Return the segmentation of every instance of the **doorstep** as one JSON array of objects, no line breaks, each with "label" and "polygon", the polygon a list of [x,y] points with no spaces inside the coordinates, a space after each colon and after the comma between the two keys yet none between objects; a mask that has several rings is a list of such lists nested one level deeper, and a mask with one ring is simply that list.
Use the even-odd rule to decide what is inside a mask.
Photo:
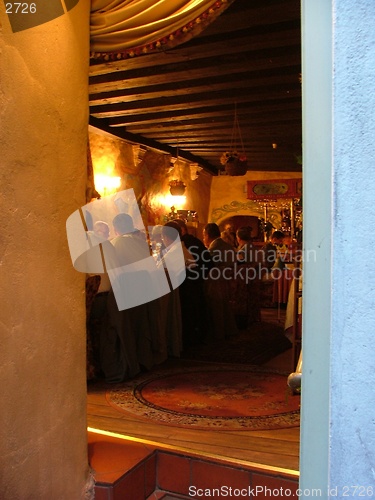
[{"label": "doorstep", "polygon": [[[298,473],[239,461],[230,461],[219,457],[207,456],[134,438],[114,435],[103,431],[88,430],[88,446],[89,462],[95,478],[95,500],[182,500],[200,496],[202,490],[212,491],[226,488],[224,496],[228,496],[228,489],[243,491],[250,488],[258,488],[260,492],[268,490],[289,491],[294,496],[298,485]],[[243,499],[251,497],[241,495]],[[258,498],[264,497],[259,493]]]}]

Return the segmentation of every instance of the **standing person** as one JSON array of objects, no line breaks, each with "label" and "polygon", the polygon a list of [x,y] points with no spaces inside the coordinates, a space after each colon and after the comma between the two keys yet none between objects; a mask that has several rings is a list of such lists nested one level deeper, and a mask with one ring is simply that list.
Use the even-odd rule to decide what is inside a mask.
[{"label": "standing person", "polygon": [[234,264],[235,260],[235,252],[233,246],[222,238],[219,227],[216,223],[208,223],[203,230],[203,242],[208,249],[211,255],[212,261],[218,265],[222,266],[228,264]]},{"label": "standing person", "polygon": [[[173,221],[169,221],[163,226],[162,233],[162,239],[165,246],[166,256],[170,256],[175,252],[183,252],[185,263],[185,269],[186,277],[180,285],[169,294],[169,299],[167,314],[167,330],[168,352],[175,356],[179,355],[181,350],[186,349],[191,342],[192,336],[192,331],[194,327],[193,319],[195,312],[191,308],[191,294],[194,293],[194,283],[188,277],[189,273],[196,267],[195,258],[186,247],[182,241],[176,242],[177,236],[182,240],[182,231],[180,225]],[[165,268],[169,276],[171,271],[176,273],[178,270],[174,271],[170,264],[174,259],[169,259]],[[180,330],[181,336],[177,335]]]},{"label": "standing person", "polygon": [[153,226],[150,237],[151,243],[151,247],[152,253],[154,257],[157,262],[162,258],[162,255],[165,249],[164,242],[163,244],[162,237],[162,230],[163,226],[161,225],[155,225],[157,226]]},{"label": "standing person", "polygon": [[[87,330],[87,369],[93,374],[92,379],[102,375],[101,365],[103,341],[105,337],[108,326],[107,306],[109,294],[111,290],[111,285],[107,269],[117,267],[117,262],[114,248],[108,240],[110,232],[108,223],[102,221],[98,221],[93,224],[93,229],[87,233],[92,246],[87,255],[82,257],[87,259],[88,266],[94,268],[97,263],[98,252],[100,252],[100,261],[102,264],[105,272],[89,274],[86,280],[86,296],[87,318],[86,324]],[[97,280],[99,280],[99,286],[96,292],[92,285]]]},{"label": "standing person", "polygon": [[[151,369],[154,364],[154,340],[158,333],[155,326],[156,322],[148,303],[142,304],[119,310],[113,289],[108,296],[108,314],[109,326],[102,351],[102,368],[106,381],[112,383],[119,382],[135,376],[142,370]],[[138,297],[141,291],[151,286],[148,272],[132,265],[151,257],[151,251],[144,233],[135,228],[132,217],[125,213],[120,213],[112,220],[115,236],[111,241],[118,261],[118,266],[114,271],[112,282],[116,293],[123,297]]]},{"label": "standing person", "polygon": [[220,340],[234,335],[238,333],[231,305],[231,280],[233,280],[233,270],[235,259],[235,253],[233,247],[221,238],[219,227],[214,223],[208,223],[203,230],[203,242],[210,252],[212,260],[212,266],[204,283],[204,287],[207,305],[207,309],[209,322],[209,338],[212,340]]},{"label": "standing person", "polygon": [[251,232],[252,234],[252,228],[248,226],[244,227],[237,228],[236,237],[238,242],[237,255],[237,260],[242,263],[256,263],[257,259],[256,249],[252,243]]},{"label": "standing person", "polygon": [[[102,254],[104,258],[103,266],[107,269],[117,266],[117,261],[115,256],[115,252],[112,246],[109,241],[110,230],[109,226],[106,222],[102,221],[96,221],[93,225],[93,230],[88,232],[89,238],[92,246],[94,246],[96,254],[98,250],[98,245],[102,245]],[[100,288],[99,286],[98,294],[103,293],[108,293],[111,288],[109,277],[107,272],[103,273],[94,273],[100,275],[101,279]]]},{"label": "standing person", "polygon": [[146,258],[150,257],[150,249],[145,235],[140,231],[134,227],[133,219],[130,215],[123,213],[119,213],[113,220],[113,226],[116,236],[111,241],[116,251],[117,258],[120,266],[128,265]]},{"label": "standing person", "polygon": [[[169,221],[163,226],[161,234],[161,238],[165,248],[164,252],[170,252],[177,248],[176,243],[177,235],[182,242],[182,234],[181,227],[174,221]],[[181,244],[181,248],[185,259],[185,264],[187,268],[192,265],[195,265],[195,258],[184,244]]]},{"label": "standing person", "polygon": [[196,263],[195,267],[186,271],[186,280],[180,288],[181,301],[181,305],[183,312],[183,331],[184,347],[205,342],[208,327],[207,306],[204,292],[203,277],[205,270],[210,268],[211,262],[211,257],[208,250],[200,239],[189,233],[186,223],[180,219],[173,221],[181,227],[181,240],[194,258]]},{"label": "standing person", "polygon": [[261,320],[260,293],[260,279],[262,260],[259,256],[259,252],[253,245],[251,236],[252,228],[247,226],[238,228],[236,235],[239,245],[237,252],[237,264],[240,272],[236,274],[236,279],[234,285],[234,291],[235,297],[234,304],[234,308],[237,324],[240,329],[245,329],[251,324]]},{"label": "standing person", "polygon": [[93,230],[94,234],[98,239],[99,240],[109,240],[110,230],[109,226],[106,222],[102,221],[96,221],[93,226]]},{"label": "standing person", "polygon": [[195,260],[197,265],[197,269],[201,278],[202,272],[204,267],[209,267],[211,259],[210,253],[204,244],[200,239],[193,235],[188,232],[188,228],[185,222],[181,219],[177,219],[173,221],[173,222],[179,225],[181,230],[181,240],[185,246],[193,256]]},{"label": "standing person", "polygon": [[235,249],[238,247],[238,242],[236,238],[236,233],[232,224],[225,224],[224,229],[221,233],[221,238],[228,243]]},{"label": "standing person", "polygon": [[273,269],[284,269],[285,267],[284,259],[285,253],[287,249],[284,244],[284,233],[278,230],[273,232],[269,242],[262,248],[264,259],[264,264],[265,268],[269,271]]}]

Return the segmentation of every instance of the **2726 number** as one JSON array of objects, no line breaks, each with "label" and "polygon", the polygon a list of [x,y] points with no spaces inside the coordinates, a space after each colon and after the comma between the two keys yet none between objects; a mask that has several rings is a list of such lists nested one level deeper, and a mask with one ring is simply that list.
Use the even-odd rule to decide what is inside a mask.
[{"label": "2726 number", "polygon": [[32,14],[36,12],[36,4],[34,3],[29,3],[31,4],[25,3],[17,2],[11,3],[6,3],[6,13],[9,14],[14,14],[18,13],[25,14],[30,13]]},{"label": "2726 number", "polygon": [[374,488],[371,486],[365,487],[367,486],[345,486],[343,487],[342,496],[345,497],[352,497],[356,496],[361,497],[369,497],[374,495]]}]

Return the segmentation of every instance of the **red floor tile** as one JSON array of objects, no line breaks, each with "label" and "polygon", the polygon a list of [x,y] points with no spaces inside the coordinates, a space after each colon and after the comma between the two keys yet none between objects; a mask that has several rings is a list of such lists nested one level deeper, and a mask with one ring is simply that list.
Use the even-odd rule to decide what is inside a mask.
[{"label": "red floor tile", "polygon": [[157,468],[157,485],[162,490],[177,492],[183,494],[188,494],[190,482],[190,459],[176,454],[165,453],[158,451]]},{"label": "red floor tile", "polygon": [[[250,482],[250,472],[248,471],[223,465],[196,460],[192,460],[192,469],[191,486],[203,490],[207,489],[211,491],[214,489],[224,492],[224,496],[227,491],[229,497],[230,488],[240,490],[249,488]],[[194,488],[193,494],[196,490]]]},{"label": "red floor tile", "polygon": [[280,477],[253,473],[251,480],[251,486],[256,492],[256,498],[259,500],[277,497],[282,498],[289,498],[296,497],[296,491],[298,488],[298,480],[291,480]]},{"label": "red floor tile", "polygon": [[125,473],[133,468],[142,460],[150,456],[154,453],[154,448],[141,443],[134,442],[88,432],[88,453],[90,465],[94,471],[96,483],[113,483],[123,476]]},{"label": "red floor tile", "polygon": [[145,469],[144,464],[142,464],[127,474],[116,483],[113,487],[113,500],[145,500],[146,496],[145,491]]}]

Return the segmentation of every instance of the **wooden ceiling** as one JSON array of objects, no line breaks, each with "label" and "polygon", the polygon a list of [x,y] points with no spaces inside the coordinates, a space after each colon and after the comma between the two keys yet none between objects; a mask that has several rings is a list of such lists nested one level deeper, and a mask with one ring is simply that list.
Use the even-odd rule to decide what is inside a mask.
[{"label": "wooden ceiling", "polygon": [[[177,150],[180,156],[192,162],[196,162],[215,176],[224,170],[220,162],[221,153],[232,150],[234,118],[236,113],[249,170],[272,171],[301,171],[301,166],[298,161],[302,149],[300,0],[236,0],[204,32],[187,42],[167,51],[114,62],[101,62],[92,60],[89,80],[90,124],[126,140],[175,155]],[[238,150],[243,149],[237,133],[236,145]]]}]

